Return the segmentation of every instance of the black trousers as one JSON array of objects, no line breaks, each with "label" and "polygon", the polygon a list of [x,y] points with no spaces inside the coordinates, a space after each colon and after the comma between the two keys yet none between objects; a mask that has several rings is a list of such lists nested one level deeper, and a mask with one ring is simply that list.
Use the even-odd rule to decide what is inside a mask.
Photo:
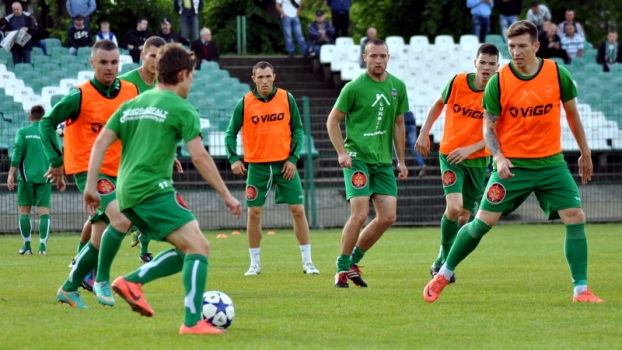
[{"label": "black trousers", "polygon": [[332,13],[333,26],[335,27],[334,38],[341,37],[341,36],[348,37],[349,17],[349,12],[345,13],[336,13]]}]

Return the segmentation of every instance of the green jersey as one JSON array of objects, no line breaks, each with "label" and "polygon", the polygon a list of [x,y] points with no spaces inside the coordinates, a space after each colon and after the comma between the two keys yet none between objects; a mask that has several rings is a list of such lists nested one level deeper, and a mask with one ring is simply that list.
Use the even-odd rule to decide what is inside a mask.
[{"label": "green jersey", "polygon": [[118,79],[130,82],[134,84],[138,87],[139,93],[143,93],[152,89],[157,85],[158,79],[156,78],[153,85],[148,85],[144,82],[140,76],[139,72],[139,68],[138,68],[119,76]]},{"label": "green jersey", "polygon": [[[482,104],[487,111],[494,115],[500,116],[503,108],[500,101],[501,95],[498,73],[491,77],[486,87]],[[515,167],[520,168],[539,168],[563,162],[565,161],[562,153],[542,158],[511,158],[510,160]],[[564,103],[576,98],[578,94],[570,73],[564,66],[557,65],[561,94],[561,101]],[[513,62],[509,62],[510,68],[515,75],[522,80],[529,80],[534,78],[540,71],[530,76],[521,75],[514,66]],[[540,66],[542,66],[542,59],[538,58]],[[493,168],[496,168],[496,162],[493,162]]]},{"label": "green jersey", "polygon": [[395,117],[401,115],[409,110],[408,99],[404,82],[387,72],[387,78],[382,82],[374,81],[366,72],[354,80],[346,84],[338,97],[335,108],[346,114],[345,122],[346,128],[346,137],[344,141],[345,148],[352,158],[369,164],[384,163],[392,163],[392,151]]},{"label": "green jersey", "polygon": [[106,124],[106,128],[112,130],[118,136],[122,143],[121,163],[117,179],[117,199],[121,211],[141,203],[146,198],[175,190],[172,186],[172,171],[178,142],[183,139],[186,143],[201,135],[200,122],[198,114],[194,108],[185,100],[170,90],[151,90],[123,104],[113,115]]},{"label": "green jersey", "polygon": [[44,176],[48,169],[49,163],[43,151],[43,146],[39,132],[39,122],[37,121],[28,126],[22,127],[17,131],[13,153],[11,160],[11,166],[18,169],[18,180],[31,183],[37,183],[42,184],[47,182]]}]

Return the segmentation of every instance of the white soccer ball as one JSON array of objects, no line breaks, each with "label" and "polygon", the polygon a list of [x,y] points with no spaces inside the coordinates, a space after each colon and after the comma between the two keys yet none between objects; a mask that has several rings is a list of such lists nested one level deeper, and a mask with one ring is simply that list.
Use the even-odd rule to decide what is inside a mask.
[{"label": "white soccer ball", "polygon": [[59,137],[64,137],[65,127],[65,122],[61,122],[63,123],[58,124],[56,129],[56,133],[57,133]]},{"label": "white soccer ball", "polygon": [[229,296],[222,292],[216,291],[206,291],[203,296],[203,301],[202,314],[204,319],[217,328],[224,329],[228,328],[232,322],[235,314],[233,302]]}]

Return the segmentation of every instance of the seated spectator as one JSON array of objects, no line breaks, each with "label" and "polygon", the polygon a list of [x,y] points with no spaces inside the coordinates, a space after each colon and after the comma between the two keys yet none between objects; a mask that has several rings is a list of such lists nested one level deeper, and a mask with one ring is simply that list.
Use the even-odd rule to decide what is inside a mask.
[{"label": "seated spectator", "polygon": [[23,11],[28,12],[28,5],[30,2],[30,0],[4,0],[5,6],[5,14],[8,15],[12,13],[12,4],[17,1],[18,2],[22,5]]},{"label": "seated spectator", "polygon": [[93,39],[89,29],[84,25],[84,16],[79,15],[74,18],[74,25],[68,30],[68,34],[67,38],[69,49],[70,54],[77,55],[79,47],[89,47],[93,46]]},{"label": "seated spectator", "polygon": [[361,68],[366,68],[367,66],[362,57],[362,56],[365,52],[365,45],[370,41],[376,38],[377,32],[376,28],[370,27],[367,31],[367,35],[361,42],[360,46],[361,50],[361,54],[359,57],[359,61]]},{"label": "seated spectator", "polygon": [[567,9],[565,13],[565,21],[559,24],[559,25],[557,33],[561,39],[565,33],[565,30],[566,24],[570,24],[574,26],[575,30],[575,33],[579,35],[584,39],[586,39],[585,33],[582,26],[581,27],[580,23],[574,21],[575,15],[574,10],[570,9]]},{"label": "seated spectator", "polygon": [[561,48],[565,50],[569,59],[571,60],[578,57],[582,57],[584,50],[584,38],[581,36],[575,33],[575,26],[571,23],[567,23],[565,26],[565,35],[561,39]]},{"label": "seated spectator", "polygon": [[109,40],[115,43],[115,45],[119,46],[117,39],[114,33],[110,31],[110,27],[109,22],[105,21],[102,21],[100,25],[100,29],[97,34],[96,37],[96,42],[97,42],[104,39]]},{"label": "seated spectator", "polygon": [[0,41],[4,40],[5,36],[5,34],[4,33],[8,25],[8,21],[4,18],[0,18]]},{"label": "seated spectator", "polygon": [[537,1],[532,1],[530,5],[530,9],[528,11],[526,16],[526,20],[531,22],[535,24],[539,32],[543,32],[543,25],[545,21],[551,21],[551,14],[549,10],[545,5],[541,4]]},{"label": "seated spectator", "polygon": [[196,69],[199,70],[202,62],[213,61],[218,62],[220,58],[217,45],[214,41],[211,40],[211,31],[207,28],[203,28],[200,32],[200,39],[192,41],[190,47],[191,51],[195,52],[196,60]]},{"label": "seated spectator", "polygon": [[[23,12],[22,5],[18,2],[14,2],[12,5],[12,14],[6,17],[8,24],[5,29],[5,32],[8,32],[22,29],[31,34],[35,32],[37,28],[29,13]],[[14,64],[23,63],[31,63],[31,54],[33,43],[32,36],[23,46],[16,44],[12,46],[11,51]]]},{"label": "seated spectator", "polygon": [[620,50],[617,41],[618,35],[616,30],[609,30],[606,41],[605,41],[599,46],[597,55],[596,59],[597,63],[603,65],[603,69],[605,72],[609,72],[612,65],[622,63],[622,50]]},{"label": "seated spectator", "polygon": [[330,22],[326,21],[325,20],[324,12],[321,10],[316,10],[316,21],[311,24],[308,31],[310,39],[310,44],[308,45],[309,51],[313,52],[315,56],[319,58],[321,46],[325,44],[334,43],[333,37],[335,29]]},{"label": "seated spectator", "polygon": [[163,39],[168,43],[177,42],[187,46],[190,44],[188,40],[182,36],[177,32],[171,30],[171,24],[166,17],[164,18],[161,24],[161,31],[155,35]]},{"label": "seated spectator", "polygon": [[37,27],[37,30],[33,33],[32,34],[33,46],[41,48],[44,54],[44,55],[48,55],[47,50],[45,39],[46,35],[44,28],[38,23],[37,18],[33,15],[31,15],[32,18],[34,22]]},{"label": "seated spectator", "polygon": [[143,48],[144,42],[153,35],[147,30],[148,22],[145,18],[139,18],[136,23],[136,28],[132,29],[126,33],[120,42],[118,47],[124,48],[129,50],[131,56],[134,63],[139,63],[140,58],[140,54]]},{"label": "seated spectator", "polygon": [[561,42],[560,38],[557,34],[557,27],[555,24],[549,23],[547,27],[547,31],[540,34],[538,40],[540,42],[540,46],[536,54],[538,57],[545,58],[549,58],[558,57],[563,59],[566,64],[570,64],[570,60],[566,51],[561,48]]}]

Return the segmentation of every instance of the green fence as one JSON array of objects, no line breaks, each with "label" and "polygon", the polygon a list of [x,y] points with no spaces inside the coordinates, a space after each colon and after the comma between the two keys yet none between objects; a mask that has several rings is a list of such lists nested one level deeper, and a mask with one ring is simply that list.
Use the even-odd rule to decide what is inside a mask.
[{"label": "green fence", "polygon": [[[304,119],[305,135],[304,150],[298,165],[305,194],[305,204],[310,226],[314,228],[341,227],[347,221],[350,210],[344,195],[343,176],[334,151],[326,133],[326,119],[332,107],[316,107],[307,98],[303,98],[300,107]],[[578,104],[592,153],[595,173],[591,182],[584,186],[579,185],[583,205],[589,222],[622,221],[622,100],[621,103]],[[427,174],[421,178],[416,177],[420,169],[411,152],[407,150],[407,164],[410,174],[408,180],[398,181],[399,191],[397,225],[405,226],[438,224],[445,207],[436,153],[426,158]],[[178,155],[185,169],[183,174],[174,174],[175,186],[193,211],[204,229],[238,229],[246,227],[246,216],[238,220],[229,215],[221,199],[201,178],[188,157],[187,151],[180,145]],[[18,211],[16,193],[8,191],[6,184],[15,132],[20,127],[28,125],[26,113],[14,104],[0,102],[0,180],[0,232],[18,232]],[[214,158],[222,176],[236,198],[243,202],[245,191],[245,180],[232,174],[229,164],[224,155],[224,130],[232,109],[218,109],[208,105],[196,106],[202,118],[204,143]],[[69,187],[65,193],[53,192],[52,203],[52,230],[57,231],[79,231],[87,217],[83,212],[83,200],[74,183],[72,177],[68,177]],[[292,227],[292,220],[286,205],[274,204],[274,195],[270,194],[265,206],[262,224],[263,228]],[[527,223],[547,221],[533,195],[515,213],[502,220]],[[578,182],[577,168],[578,148],[567,128],[567,123],[563,123],[564,127],[562,141],[570,170]],[[433,129],[433,153],[442,134],[442,119]],[[419,123],[425,116],[427,106],[413,107]],[[369,214],[373,218],[373,208]]]}]

